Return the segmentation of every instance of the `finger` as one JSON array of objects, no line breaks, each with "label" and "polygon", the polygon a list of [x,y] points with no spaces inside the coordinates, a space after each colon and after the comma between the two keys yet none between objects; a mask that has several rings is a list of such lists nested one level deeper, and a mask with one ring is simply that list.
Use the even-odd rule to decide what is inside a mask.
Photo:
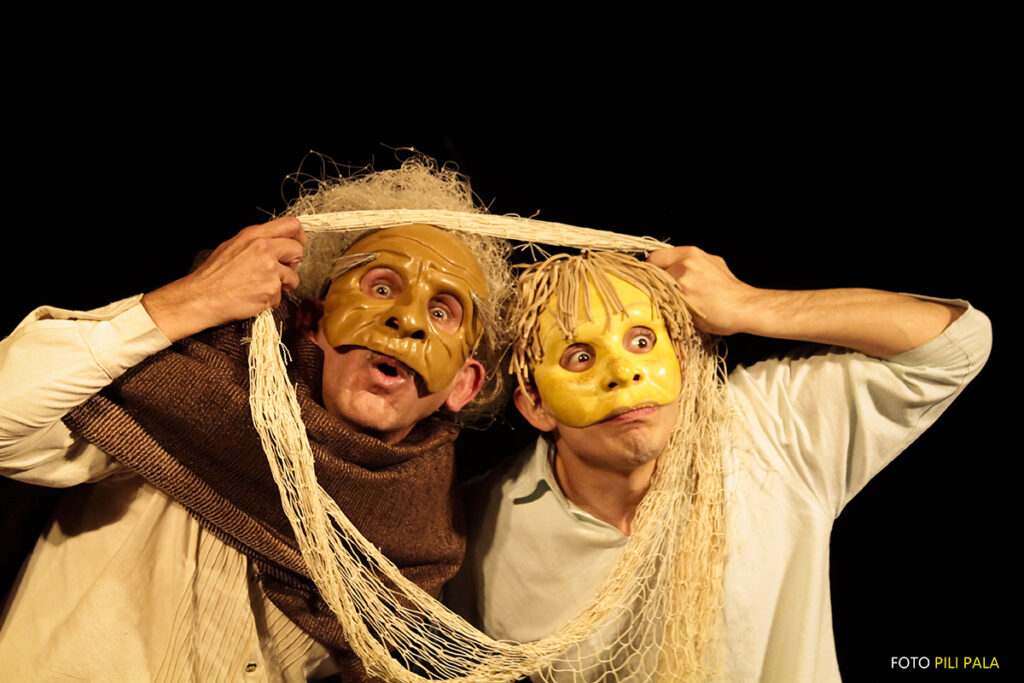
[{"label": "finger", "polygon": [[263,238],[284,238],[294,240],[304,245],[306,241],[305,233],[299,221],[294,216],[285,216],[260,224],[247,227],[241,232],[254,239]]},{"label": "finger", "polygon": [[647,261],[654,265],[663,268],[667,268],[674,263],[686,257],[689,247],[672,247],[654,250],[648,254]]},{"label": "finger", "polygon": [[704,252],[699,247],[691,246],[682,246],[653,251],[648,256],[647,261],[665,270],[676,277],[690,266],[694,265]]},{"label": "finger", "polygon": [[269,240],[269,250],[279,263],[283,264],[291,268],[295,268],[301,263],[304,251],[302,244],[292,238],[274,238]]},{"label": "finger", "polygon": [[297,241],[304,246],[306,242],[306,237],[305,232],[301,224],[295,216],[286,216],[270,222],[276,224],[274,229],[279,229],[283,232],[274,236],[292,239]]},{"label": "finger", "polygon": [[301,282],[295,270],[289,267],[282,267],[279,272],[279,276],[281,281],[281,287],[282,291],[295,291]]}]

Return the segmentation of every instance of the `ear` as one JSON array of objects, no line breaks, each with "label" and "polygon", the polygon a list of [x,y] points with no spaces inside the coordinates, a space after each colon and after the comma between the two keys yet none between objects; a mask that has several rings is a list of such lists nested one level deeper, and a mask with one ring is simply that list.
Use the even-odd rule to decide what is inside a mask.
[{"label": "ear", "polygon": [[294,314],[295,327],[299,334],[304,334],[311,337],[316,337],[320,326],[320,322],[323,315],[323,300],[318,298],[305,298],[299,305]]},{"label": "ear", "polygon": [[331,351],[335,351],[334,347],[328,342],[321,326],[318,325],[311,330],[306,330],[305,334],[326,354]]},{"label": "ear", "polygon": [[536,389],[533,385],[528,385],[526,391],[517,385],[513,394],[513,401],[518,410],[527,421],[538,430],[545,432],[553,431],[557,426],[557,422],[554,417],[544,406]]},{"label": "ear", "polygon": [[468,358],[456,375],[450,392],[444,404],[446,408],[452,412],[458,412],[471,402],[484,385],[486,372],[482,364],[474,358]]}]

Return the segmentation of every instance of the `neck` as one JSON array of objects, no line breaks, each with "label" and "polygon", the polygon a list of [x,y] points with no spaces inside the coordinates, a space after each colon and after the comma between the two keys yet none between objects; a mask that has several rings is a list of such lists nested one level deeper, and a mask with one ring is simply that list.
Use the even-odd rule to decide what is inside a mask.
[{"label": "neck", "polygon": [[617,528],[626,536],[631,535],[633,521],[638,506],[649,489],[657,461],[653,460],[628,470],[618,470],[597,466],[581,458],[569,449],[557,447],[553,470],[557,483],[568,500],[595,517]]}]

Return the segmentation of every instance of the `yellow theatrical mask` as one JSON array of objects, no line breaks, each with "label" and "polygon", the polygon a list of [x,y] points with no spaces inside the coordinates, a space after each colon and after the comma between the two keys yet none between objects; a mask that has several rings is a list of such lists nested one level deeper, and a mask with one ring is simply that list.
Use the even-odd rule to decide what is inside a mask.
[{"label": "yellow theatrical mask", "polygon": [[333,347],[358,346],[392,357],[418,373],[429,392],[434,393],[446,387],[473,352],[483,330],[471,293],[485,301],[487,297],[486,280],[478,263],[465,244],[444,230],[428,225],[414,224],[382,230],[358,240],[346,254],[374,253],[376,258],[337,277],[332,283],[325,298],[323,328],[326,339]]},{"label": "yellow theatrical mask", "polygon": [[543,360],[533,368],[534,381],[544,403],[558,421],[570,427],[584,427],[643,407],[669,404],[677,399],[681,390],[681,373],[679,361],[660,314],[642,291],[618,278],[609,278],[625,309],[624,315],[608,313],[594,285],[588,282],[591,313],[589,321],[581,304],[576,320],[576,335],[567,340],[553,315],[546,309],[539,318],[539,333],[544,352]]}]

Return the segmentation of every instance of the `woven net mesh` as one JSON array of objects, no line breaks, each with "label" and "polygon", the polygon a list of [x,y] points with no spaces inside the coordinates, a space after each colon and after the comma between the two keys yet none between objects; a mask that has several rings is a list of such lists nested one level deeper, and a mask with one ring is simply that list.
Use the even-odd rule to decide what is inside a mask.
[{"label": "woven net mesh", "polygon": [[[598,589],[593,601],[567,624],[541,640],[525,643],[492,640],[401,575],[393,563],[361,535],[316,481],[313,458],[294,391],[286,374],[286,352],[269,311],[253,321],[250,354],[251,407],[253,418],[310,576],[341,624],[350,645],[370,674],[389,681],[514,681],[526,675],[548,681],[705,680],[717,669],[717,639],[724,544],[721,458],[726,411],[721,362],[708,339],[695,331],[679,289],[665,273],[624,254],[585,254],[581,257],[555,258],[530,268],[520,280],[519,305],[513,321],[524,331],[513,351],[513,370],[525,382],[532,354],[528,319],[542,309],[553,294],[610,273],[635,284],[658,304],[683,363],[682,411],[665,453],[661,456],[650,489],[637,510],[632,532],[616,565]],[[307,230],[362,230],[415,221],[455,230],[497,232],[505,238],[563,246],[584,246],[641,252],[663,245],[654,240],[522,219],[442,211],[400,211],[354,212],[300,217]],[[604,304],[611,311],[615,307],[614,290]]]}]

